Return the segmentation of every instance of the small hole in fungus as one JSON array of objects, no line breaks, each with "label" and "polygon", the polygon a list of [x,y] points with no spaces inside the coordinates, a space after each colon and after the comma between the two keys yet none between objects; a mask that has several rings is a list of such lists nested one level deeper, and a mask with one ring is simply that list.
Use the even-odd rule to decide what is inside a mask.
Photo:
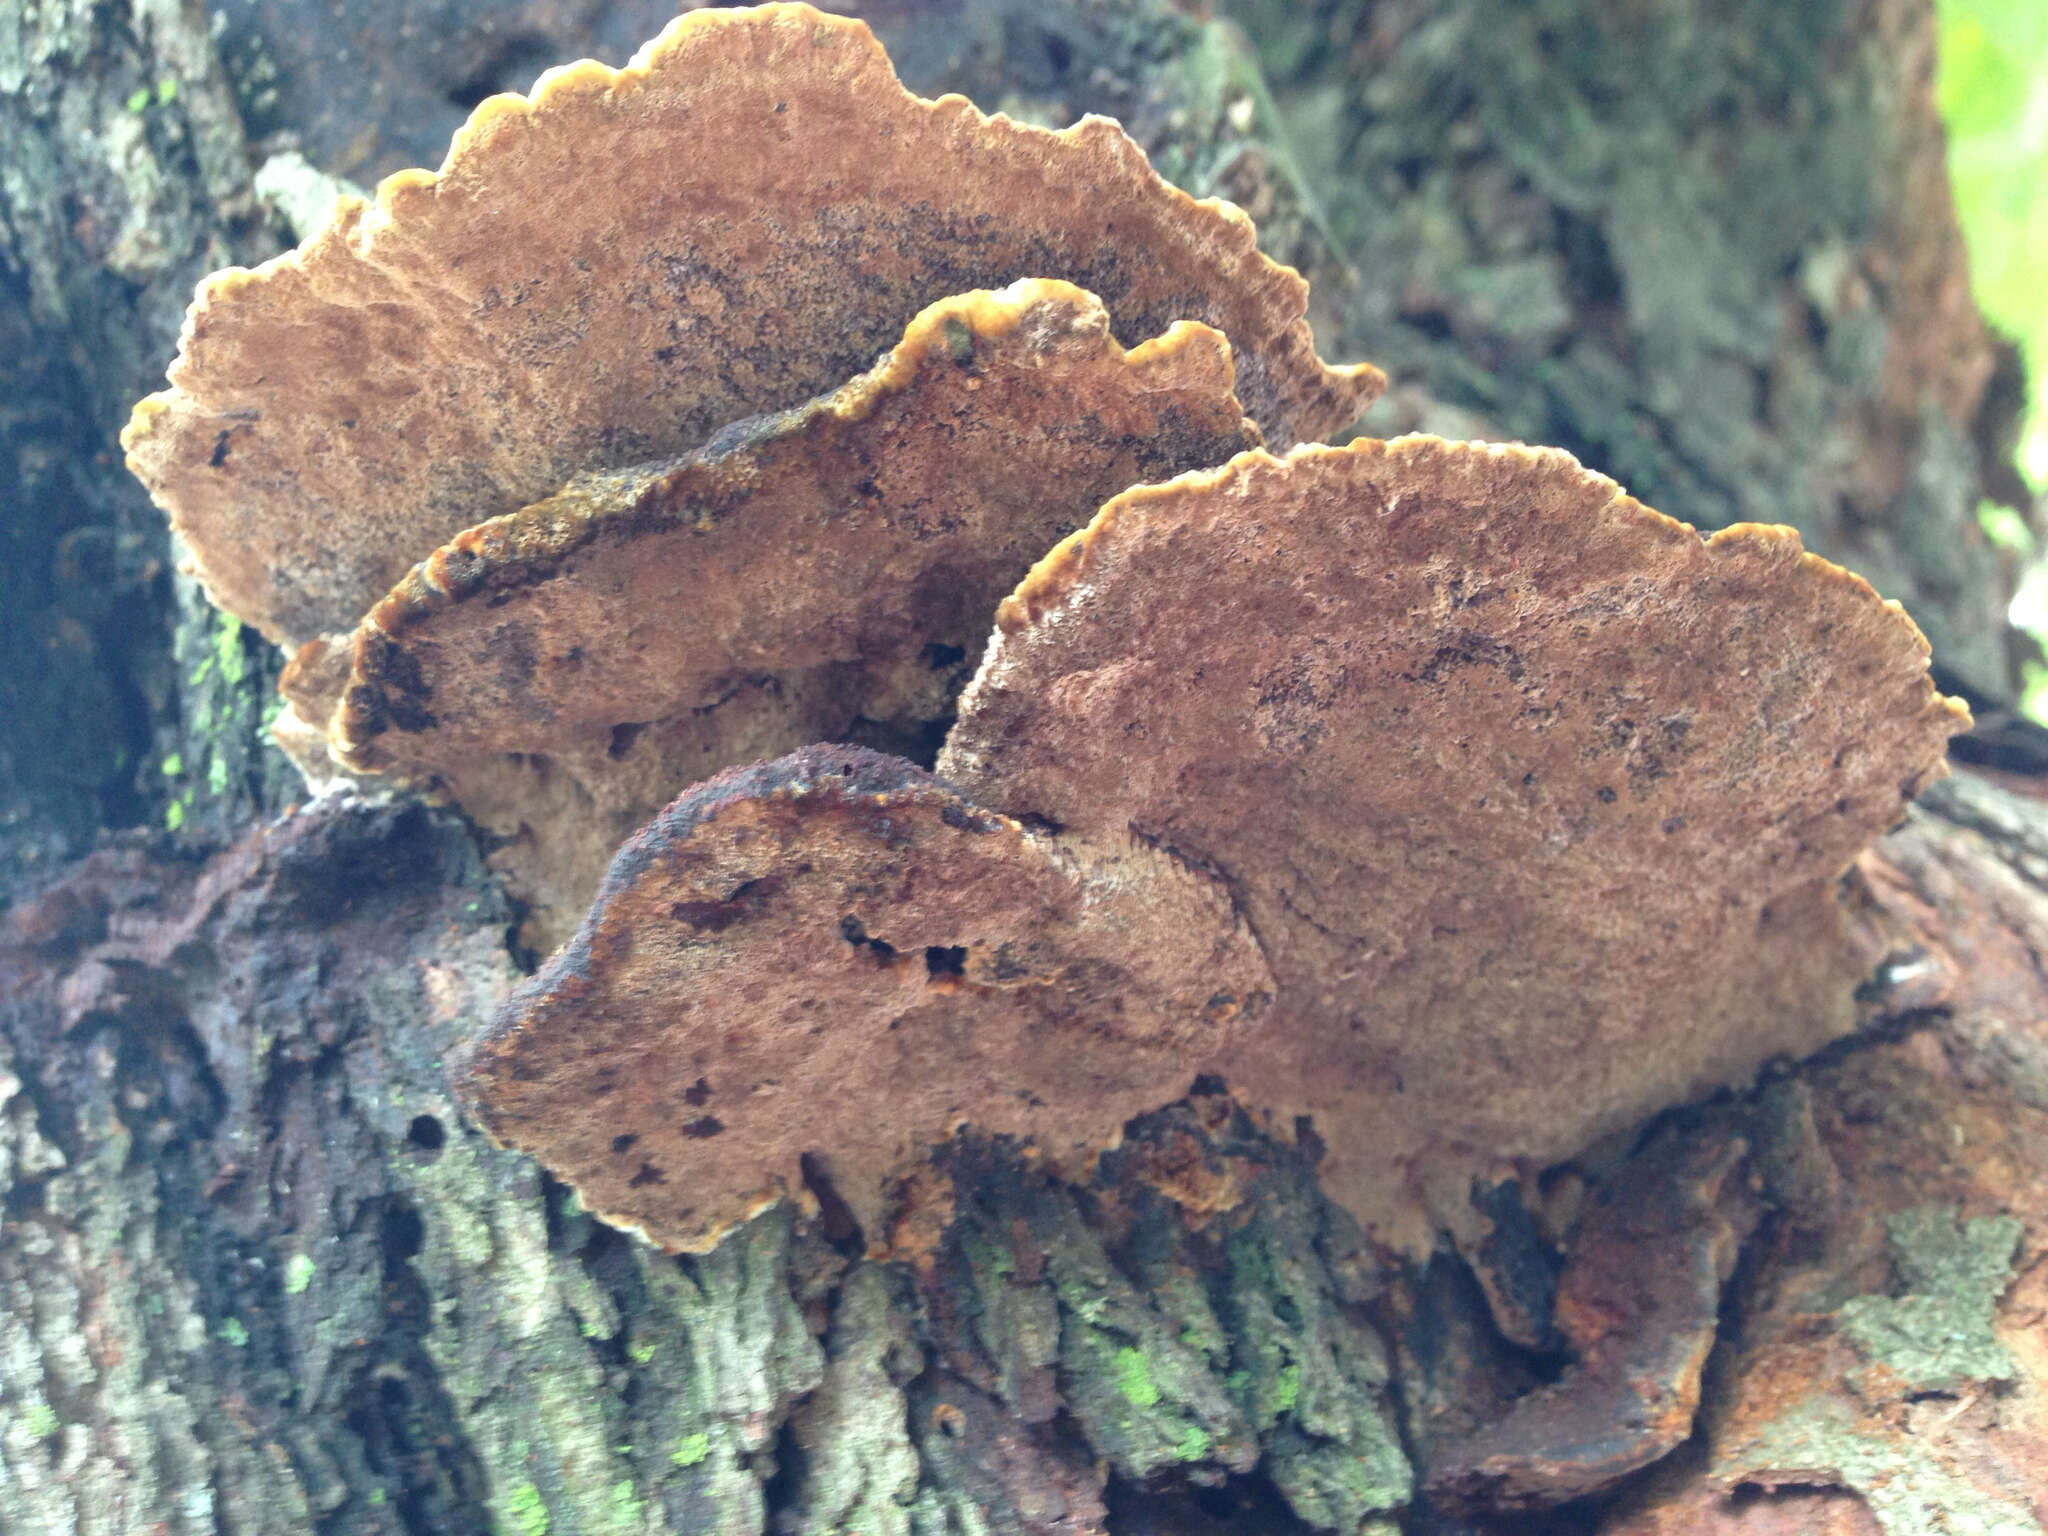
[{"label": "small hole in fungus", "polygon": [[943,671],[964,660],[966,653],[964,647],[942,643],[931,643],[926,646],[925,653],[927,664],[930,670]]},{"label": "small hole in fungus", "polygon": [[407,1142],[415,1150],[430,1156],[439,1152],[446,1143],[446,1131],[439,1119],[432,1115],[424,1114],[412,1118],[407,1131]]},{"label": "small hole in fungus", "polygon": [[622,1155],[629,1151],[637,1142],[638,1136],[629,1133],[616,1136],[612,1139],[611,1150],[616,1155]]},{"label": "small hole in fungus", "polygon": [[722,1132],[725,1127],[723,1123],[714,1116],[707,1115],[685,1123],[682,1127],[682,1131],[685,1136],[694,1139],[706,1139]]},{"label": "small hole in fungus", "polygon": [[885,941],[870,938],[863,922],[856,915],[848,914],[839,923],[840,936],[848,943],[858,947],[864,945],[884,964],[894,959],[896,949]]},{"label": "small hole in fungus", "polygon": [[629,1187],[638,1188],[651,1184],[666,1183],[665,1174],[649,1162],[643,1161],[640,1167],[629,1180]]},{"label": "small hole in fungus", "polygon": [[683,1097],[686,1103],[693,1107],[700,1107],[708,1101],[712,1092],[707,1079],[700,1076],[691,1087],[685,1090]]},{"label": "small hole in fungus", "polygon": [[925,950],[925,961],[929,978],[936,978],[963,975],[967,951],[965,946],[928,946]]}]

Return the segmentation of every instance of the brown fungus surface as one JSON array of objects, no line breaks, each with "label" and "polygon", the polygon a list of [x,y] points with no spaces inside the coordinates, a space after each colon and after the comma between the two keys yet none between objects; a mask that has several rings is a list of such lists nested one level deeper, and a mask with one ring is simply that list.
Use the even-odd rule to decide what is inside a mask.
[{"label": "brown fungus surface", "polygon": [[1088,845],[1045,837],[977,807],[907,763],[858,748],[810,748],[776,762],[729,771],[681,798],[622,850],[584,927],[505,1007],[472,1048],[465,1073],[477,1114],[499,1140],[529,1152],[576,1187],[589,1208],[671,1250],[702,1251],[754,1210],[821,1175],[871,1235],[878,1234],[886,1181],[963,1124],[1032,1139],[1056,1161],[1076,1161],[1116,1139],[1125,1120],[1185,1092],[1195,1064],[1218,1052],[1270,998],[1271,978],[1220,886],[1124,837]]},{"label": "brown fungus surface", "polygon": [[620,71],[587,61],[547,72],[529,96],[497,95],[477,108],[440,169],[387,177],[373,202],[345,199],[320,234],[261,268],[221,271],[201,283],[166,390],[140,403],[123,438],[131,466],[172,514],[215,601],[283,644],[347,630],[424,555],[465,528],[548,497],[576,475],[679,455],[737,419],[792,408],[859,372],[927,303],[1032,276],[1066,278],[1102,295],[1120,335],[1152,337],[1180,319],[1207,322],[1230,336],[1246,410],[1280,446],[1344,428],[1384,383],[1375,369],[1326,367],[1312,349],[1303,279],[1257,253],[1251,221],[1231,205],[1198,201],[1163,182],[1115,123],[1093,118],[1056,132],[984,115],[960,96],[927,101],[904,91],[866,25],[794,4],[686,13]]},{"label": "brown fungus surface", "polygon": [[1835,878],[1941,767],[1946,739],[1968,718],[1928,680],[1925,643],[1901,610],[1779,529],[1745,524],[1708,538],[1637,503],[1562,452],[1417,439],[1244,456],[1222,469],[1127,493],[1049,555],[1009,600],[939,768],[978,802],[1091,835],[1127,831],[1221,877],[1246,913],[1279,983],[1275,1010],[1224,1068],[1239,1097],[1278,1116],[1313,1116],[1330,1192],[1390,1235],[1414,1241],[1419,1210],[1454,1221],[1474,1172],[1519,1160],[1541,1166],[1713,1086],[1744,1078],[1770,1055],[1806,1053],[1850,1026],[1859,965],[1837,905]]},{"label": "brown fungus surface", "polygon": [[[353,768],[452,767],[486,753],[525,752],[586,759],[585,781],[639,772],[631,761],[612,769],[619,734],[718,705],[742,686],[795,690],[822,667],[850,669],[825,715],[762,755],[845,734],[857,718],[910,730],[950,712],[949,688],[981,652],[996,605],[1055,540],[1085,524],[1106,498],[1134,484],[1221,462],[1258,439],[1233,396],[1231,350],[1219,331],[1186,322],[1127,352],[1110,334],[1108,313],[1094,296],[1063,282],[1027,279],[999,292],[957,295],[925,308],[872,370],[795,410],[734,425],[677,462],[581,477],[547,500],[466,531],[412,571],[357,629],[347,699],[334,717],[334,739]],[[642,819],[696,776],[655,782]]]},{"label": "brown fungus surface", "polygon": [[787,682],[771,677],[736,680],[715,704],[614,732],[610,741],[551,753],[488,754],[428,776],[404,775],[414,788],[452,800],[497,842],[488,858],[523,908],[519,940],[539,953],[549,953],[574,934],[621,845],[684,787],[696,785],[727,767],[774,758],[805,744],[834,739],[842,732],[849,681],[841,668],[825,668]]}]

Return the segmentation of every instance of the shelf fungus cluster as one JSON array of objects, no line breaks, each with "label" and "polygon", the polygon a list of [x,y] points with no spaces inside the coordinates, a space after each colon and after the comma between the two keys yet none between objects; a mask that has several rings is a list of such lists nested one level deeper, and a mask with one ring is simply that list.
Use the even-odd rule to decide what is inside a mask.
[{"label": "shelf fungus cluster", "polygon": [[1395,1243],[1460,1220],[1472,1178],[1541,1164],[1845,1030],[1864,954],[1840,877],[1939,766],[1962,711],[1935,692],[1911,621],[1783,530],[1745,525],[1704,540],[1558,452],[1416,439],[1328,448],[1383,382],[1315,356],[1301,278],[1260,255],[1243,214],[1168,187],[1111,122],[1052,132],[906,93],[860,23],[783,5],[684,15],[622,71],[578,63],[479,108],[438,172],[397,175],[292,254],[202,284],[166,391],[140,404],[123,442],[219,603],[291,651],[282,733],[310,772],[380,773],[454,799],[486,829],[551,958],[475,1042],[464,1070],[479,1118],[579,1188],[591,1208],[671,1249],[702,1250],[765,1202],[828,1185],[874,1235],[894,1176],[964,1124],[1026,1139],[1069,1168],[1208,1072],[1285,1135],[1314,1134],[1328,1191]]}]

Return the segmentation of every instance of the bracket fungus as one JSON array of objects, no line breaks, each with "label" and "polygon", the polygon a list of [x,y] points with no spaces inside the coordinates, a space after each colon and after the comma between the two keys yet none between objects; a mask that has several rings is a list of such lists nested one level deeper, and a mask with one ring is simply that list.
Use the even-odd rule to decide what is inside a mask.
[{"label": "bracket fungus", "polygon": [[793,408],[862,371],[932,301],[1029,277],[1064,278],[1102,296],[1119,336],[1142,339],[1191,319],[1230,337],[1244,407],[1273,444],[1317,439],[1346,426],[1385,383],[1377,369],[1324,366],[1309,337],[1306,282],[1258,252],[1248,216],[1167,185],[1116,123],[1094,117],[1059,132],[985,115],[958,95],[928,101],[905,91],[866,25],[794,3],[683,14],[621,70],[587,60],[546,72],[531,94],[490,97],[457,134],[440,172],[402,171],[381,183],[374,202],[344,198],[327,226],[297,249],[254,270],[226,269],[200,284],[165,391],[140,403],[123,438],[132,468],[170,512],[216,602],[288,647],[348,629],[419,560],[460,531],[553,494],[575,475],[680,455],[738,419]]},{"label": "bracket fungus", "polygon": [[[293,652],[278,737],[313,777],[369,769],[439,786],[506,843],[496,860],[530,906],[529,938],[550,947],[571,928],[617,840],[688,784],[726,765],[866,730],[885,743],[944,718],[982,640],[987,610],[1051,542],[1128,484],[1219,462],[1250,443],[1319,437],[1347,424],[1385,383],[1371,366],[1328,367],[1314,355],[1302,278],[1260,254],[1245,214],[1170,187],[1115,124],[1094,118],[1057,133],[904,91],[865,25],[795,4],[682,15],[620,71],[583,61],[479,106],[439,170],[387,177],[373,202],[344,198],[323,231],[260,269],[218,272],[199,286],[165,390],[140,402],[122,438],[131,467],[165,506],[213,600]],[[737,582],[712,562],[741,563],[749,542],[776,570]],[[833,597],[860,590],[861,561],[878,583],[861,612],[829,612]],[[606,593],[587,580],[622,570],[643,579]],[[883,535],[913,543],[883,570]],[[630,524],[645,541],[625,552],[611,544]],[[840,543],[791,544],[828,525]]]},{"label": "bracket fungus", "polygon": [[1242,456],[1223,469],[1125,493],[1044,560],[1008,601],[938,769],[978,803],[1091,835],[1126,830],[1218,875],[1242,906],[1279,986],[1269,1025],[1220,1068],[1245,1102],[1315,1122],[1331,1195],[1390,1233],[1422,1209],[1456,1222],[1473,1175],[1502,1164],[1540,1167],[1782,1056],[1804,1054],[1848,1029],[1860,966],[1838,903],[1835,880],[1942,765],[1947,739],[1968,717],[1929,680],[1926,643],[1901,609],[1779,528],[1742,524],[1703,539],[1557,451],[1408,439]]},{"label": "bracket fungus", "polygon": [[678,462],[582,476],[552,497],[465,531],[413,570],[355,631],[352,678],[333,729],[344,760],[362,770],[398,763],[450,766],[485,752],[603,750],[624,722],[643,722],[710,705],[743,678],[787,678],[830,665],[859,668],[864,686],[845,688],[837,735],[858,719],[911,726],[946,712],[928,681],[985,639],[992,609],[1041,554],[1123,488],[1225,460],[1257,440],[1232,394],[1231,352],[1221,332],[1185,321],[1128,353],[1113,340],[1101,301],[1068,283],[1030,280],[929,305],[873,370],[791,412],[734,424]]},{"label": "bracket fungus", "polygon": [[911,765],[859,748],[818,748],[720,775],[681,798],[623,848],[583,929],[474,1042],[467,1070],[483,1122],[499,1140],[534,1152],[575,1185],[590,1208],[672,1250],[701,1251],[762,1205],[822,1178],[874,1233],[886,1178],[967,1121],[993,1133],[1029,1136],[1053,1158],[1074,1161],[1115,1140],[1123,1122],[1184,1092],[1188,1062],[1214,1054],[1271,995],[1264,964],[1219,886],[1140,844],[1059,841],[977,808]]},{"label": "bracket fungus", "polygon": [[863,732],[907,742],[947,715],[998,600],[1054,539],[1080,526],[1115,490],[1227,458],[1259,437],[1232,393],[1231,349],[1219,331],[1186,321],[1128,352],[1112,338],[1101,301],[1064,281],[1034,279],[929,305],[870,371],[795,410],[735,423],[677,461],[584,474],[547,499],[465,531],[413,569],[342,644],[309,643],[283,682],[296,716],[326,712],[331,749],[349,769],[436,778],[482,824],[511,840],[496,859],[530,905],[529,933],[550,948],[570,931],[619,842],[682,788],[724,767]]},{"label": "bracket fungus", "polygon": [[[440,787],[508,843],[498,856],[551,942],[629,828],[698,779],[620,852],[584,925],[476,1040],[465,1074],[480,1118],[577,1185],[592,1207],[672,1248],[696,1248],[814,1175],[871,1223],[894,1173],[962,1123],[1031,1139],[1068,1166],[1206,1071],[1286,1134],[1311,1122],[1329,1192],[1394,1244],[1473,1222],[1472,1180],[1540,1165],[1846,1029],[1863,964],[1840,876],[1933,773],[1963,713],[1935,692],[1911,621],[1783,530],[1743,525],[1704,540],[1556,452],[1414,439],[1326,448],[1384,381],[1315,356],[1301,277],[1259,255],[1245,215],[1168,187],[1113,122],[1048,131],[904,92],[864,25],[787,4],[684,14],[622,70],[580,62],[479,107],[438,171],[395,175],[293,253],[201,284],[166,391],[140,403],[122,442],[220,604],[297,653],[284,678],[298,750]],[[845,740],[931,751],[994,616],[996,626],[931,775]]]},{"label": "bracket fungus", "polygon": [[669,463],[583,475],[549,499],[468,530],[419,565],[360,624],[347,651],[353,670],[331,716],[333,748],[350,769],[437,776],[479,821],[519,841],[502,859],[541,919],[533,925],[552,945],[582,911],[618,842],[682,788],[720,768],[864,730],[905,741],[948,714],[998,601],[1052,541],[1082,525],[1106,497],[1129,485],[1220,462],[1258,438],[1232,393],[1231,349],[1219,331],[1186,321],[1128,352],[1111,337],[1100,300],[1066,282],[1029,280],[928,305],[874,369],[795,410],[731,425],[696,452]]}]

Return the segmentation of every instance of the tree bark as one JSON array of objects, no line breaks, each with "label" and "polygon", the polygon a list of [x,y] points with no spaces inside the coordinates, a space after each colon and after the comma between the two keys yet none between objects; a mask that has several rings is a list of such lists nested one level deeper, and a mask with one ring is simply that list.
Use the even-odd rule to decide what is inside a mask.
[{"label": "tree bark", "polygon": [[[228,4],[219,26],[177,0],[46,0],[0,22],[0,527],[0,714],[0,1383],[0,1528],[30,1532],[1295,1532],[1933,1530],[1952,1517],[2015,1533],[2048,1523],[2039,1425],[2048,1141],[2048,816],[2021,781],[1950,780],[1852,878],[1891,958],[1864,990],[1865,1027],[1827,1054],[1525,1183],[1478,1191],[1494,1238],[1416,1268],[1375,1252],[1315,1188],[1312,1149],[1265,1140],[1212,1083],[1137,1123],[1083,1186],[1049,1182],[1017,1148],[961,1140],[910,1181],[875,1260],[825,1218],[772,1211],[703,1259],[670,1260],[596,1223],[528,1160],[492,1148],[454,1108],[443,1062],[517,977],[508,909],[460,818],[419,804],[340,797],[287,811],[297,785],[264,736],[276,660],[176,577],[158,517],[120,471],[112,434],[171,354],[181,305],[201,272],[279,249],[286,223],[255,196],[256,161],[295,148],[321,173],[366,179],[437,155],[469,104],[582,51],[621,61],[670,4]],[[1993,698],[2010,691],[2009,565],[1976,534],[1977,499],[2008,490],[2012,395],[1968,296],[1927,87],[1932,18],[1923,0],[1723,0],[1238,4],[1256,53],[1225,22],[1151,3],[882,0],[866,8],[912,85],[1059,122],[1091,109],[1121,116],[1172,180],[1246,204],[1274,253],[1310,271],[1325,356],[1372,356],[1399,384],[1368,426],[1557,441],[1693,522],[1788,521],[1913,607],[1948,674]]]}]

